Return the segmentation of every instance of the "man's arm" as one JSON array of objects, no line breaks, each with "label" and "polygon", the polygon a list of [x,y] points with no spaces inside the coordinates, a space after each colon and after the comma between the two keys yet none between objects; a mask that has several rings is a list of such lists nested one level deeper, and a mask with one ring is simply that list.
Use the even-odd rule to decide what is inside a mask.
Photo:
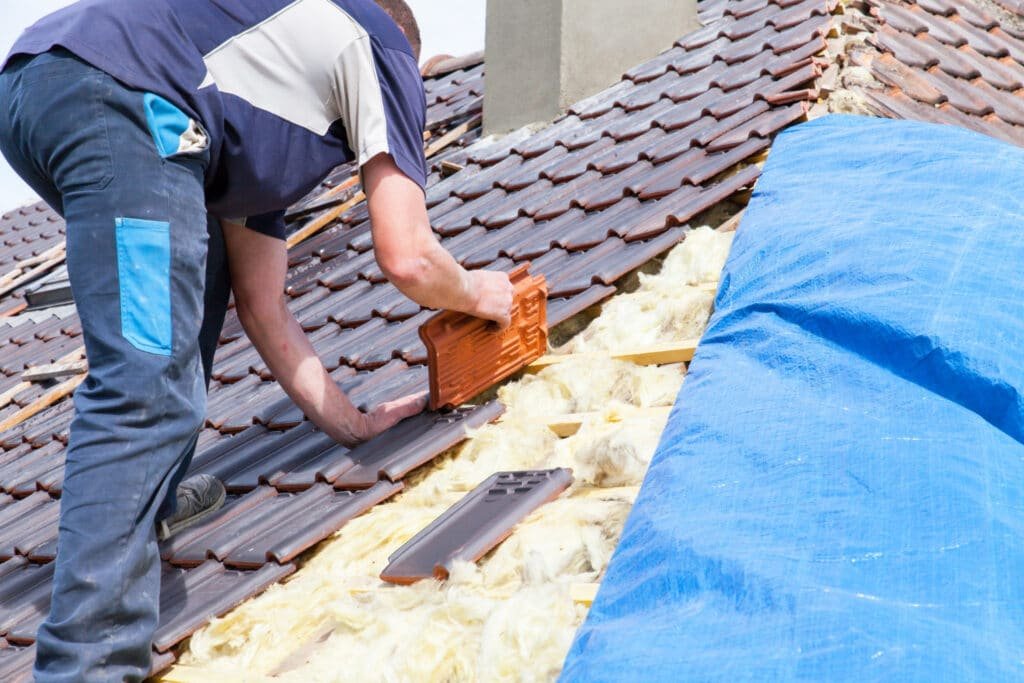
[{"label": "man's arm", "polygon": [[441,246],[429,225],[422,189],[399,169],[389,154],[379,154],[363,165],[362,172],[368,200],[376,259],[383,272],[396,287],[411,299],[428,308],[454,310],[497,322],[504,327],[509,324],[514,289],[505,273],[492,271],[467,271]]},{"label": "man's arm", "polygon": [[368,415],[359,411],[330,377],[302,329],[285,304],[283,294],[287,265],[287,250],[283,241],[222,220],[237,312],[243,327],[269,368],[286,392],[311,420],[333,439],[349,447],[369,439],[405,418],[421,412],[425,406],[424,396],[410,396],[382,405]]}]

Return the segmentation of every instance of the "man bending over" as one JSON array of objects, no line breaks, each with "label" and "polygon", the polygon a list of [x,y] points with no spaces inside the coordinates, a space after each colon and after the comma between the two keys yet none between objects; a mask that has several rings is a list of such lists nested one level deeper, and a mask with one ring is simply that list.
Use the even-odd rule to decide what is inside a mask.
[{"label": "man bending over", "polygon": [[156,527],[170,533],[221,504],[224,486],[211,478],[182,481],[205,416],[207,382],[231,289],[240,322],[279,383],[311,420],[336,441],[351,447],[424,408],[422,397],[406,397],[364,414],[336,387],[283,301],[287,264],[283,212],[338,164],[356,160],[368,199],[376,257],[383,272],[401,291],[423,306],[456,310],[508,324],[513,291],[505,273],[463,270],[439,244],[428,225],[423,192],[426,174],[422,143],[426,100],[417,66],[419,39],[414,18],[401,0],[81,0],[31,26],[16,43],[0,74],[0,149],[13,167],[67,222],[67,264],[89,361],[89,375],[77,392],[67,454],[52,605],[38,633],[37,681],[139,681],[149,672],[151,640],[158,621],[160,567]]}]

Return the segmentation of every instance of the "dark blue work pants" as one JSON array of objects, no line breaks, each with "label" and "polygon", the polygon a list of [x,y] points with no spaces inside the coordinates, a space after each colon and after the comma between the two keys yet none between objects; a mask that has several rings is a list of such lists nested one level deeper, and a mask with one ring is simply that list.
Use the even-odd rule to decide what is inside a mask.
[{"label": "dark blue work pants", "polygon": [[130,90],[104,73],[59,50],[35,58],[16,58],[0,77],[0,149],[14,168],[67,221],[67,263],[89,363],[89,374],[74,396],[75,411],[67,453],[52,603],[48,617],[38,631],[37,681],[115,681],[143,679],[149,669],[152,636],[159,620],[160,566],[154,522],[174,512],[174,490],[188,466],[205,413],[209,370],[226,309],[228,285],[220,225],[206,214],[203,185],[209,151],[162,158],[143,107],[144,93]]}]

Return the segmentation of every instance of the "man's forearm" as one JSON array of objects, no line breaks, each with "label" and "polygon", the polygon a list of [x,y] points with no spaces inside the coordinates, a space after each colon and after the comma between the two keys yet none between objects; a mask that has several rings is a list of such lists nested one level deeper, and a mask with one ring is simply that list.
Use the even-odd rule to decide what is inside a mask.
[{"label": "man's forearm", "polygon": [[471,285],[470,276],[439,243],[431,238],[416,249],[409,249],[415,255],[397,263],[381,263],[382,269],[397,288],[404,294],[421,305],[429,308],[472,312],[476,306],[475,293]]},{"label": "man's forearm", "polygon": [[421,396],[413,395],[380,404],[367,414],[358,411],[330,377],[297,321],[285,305],[282,294],[287,270],[287,252],[283,241],[251,231],[229,221],[222,221],[223,225],[238,316],[249,337],[285,391],[312,421],[331,437],[348,446],[373,437],[405,418],[420,412],[426,403]]},{"label": "man's forearm", "polygon": [[467,271],[441,246],[430,227],[422,190],[399,170],[389,155],[381,154],[366,164],[363,170],[367,191],[375,254],[382,271],[397,288],[414,301],[429,308],[455,310],[495,321],[504,326],[509,324],[512,301],[512,287],[505,273],[490,271]]},{"label": "man's forearm", "polygon": [[267,310],[253,311],[239,307],[239,317],[247,334],[284,390],[313,423],[335,440],[347,445],[352,445],[368,437],[365,415],[353,405],[328,374],[298,323],[282,302],[279,306],[268,306]]}]

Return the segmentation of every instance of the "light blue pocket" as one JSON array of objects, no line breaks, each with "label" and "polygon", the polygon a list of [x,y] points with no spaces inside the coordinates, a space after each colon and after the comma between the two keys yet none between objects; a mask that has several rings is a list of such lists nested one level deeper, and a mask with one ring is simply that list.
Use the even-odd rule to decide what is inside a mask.
[{"label": "light blue pocket", "polygon": [[161,158],[167,158],[181,154],[191,154],[203,151],[208,147],[208,138],[203,128],[173,104],[160,96],[150,93],[145,93],[143,99],[146,121]]},{"label": "light blue pocket", "polygon": [[119,217],[115,220],[122,336],[139,350],[169,357],[172,347],[172,330],[170,284],[170,223]]}]

